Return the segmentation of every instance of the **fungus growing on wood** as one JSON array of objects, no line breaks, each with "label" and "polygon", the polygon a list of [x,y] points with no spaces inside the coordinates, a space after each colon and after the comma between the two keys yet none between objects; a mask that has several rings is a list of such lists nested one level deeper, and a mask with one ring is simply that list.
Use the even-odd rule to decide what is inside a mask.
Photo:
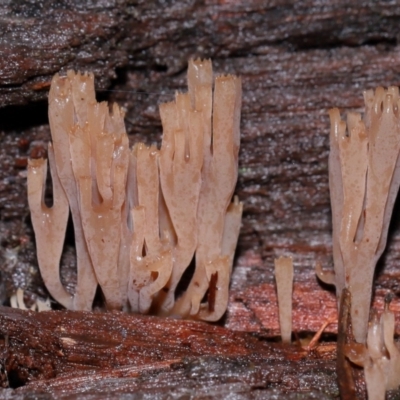
[{"label": "fungus growing on wood", "polygon": [[60,277],[59,268],[61,258],[69,211],[67,198],[55,170],[54,156],[51,143],[49,144],[48,151],[50,170],[52,175],[53,189],[53,204],[51,208],[47,207],[44,201],[45,186],[47,171],[47,162],[43,159],[30,159],[28,163],[28,200],[31,213],[31,219],[35,230],[36,244],[39,265],[42,277],[45,284],[51,295],[61,304],[67,308],[73,308],[73,301],[72,297],[66,290],[62,284]]},{"label": "fungus growing on wood", "polygon": [[131,189],[135,194],[133,201],[134,206],[131,210],[131,215],[133,227],[133,234],[130,249],[130,268],[128,294],[131,310],[135,312],[146,313],[150,310],[153,299],[167,284],[171,276],[173,266],[172,245],[168,235],[164,240],[160,236],[161,228],[159,220],[159,211],[160,189],[158,168],[157,164],[159,153],[154,146],[148,147],[139,142],[132,150],[131,161],[131,167],[135,173],[135,178],[127,184],[137,186]]},{"label": "fungus growing on wood", "polygon": [[[10,304],[12,308],[17,308],[23,310],[28,310],[28,308],[25,304],[24,299],[24,291],[20,288],[18,288],[15,294],[13,294],[10,298]],[[41,312],[51,310],[50,300],[48,299],[45,301],[39,300],[41,299],[36,299],[35,303],[33,303],[29,309],[32,311],[36,311]]]},{"label": "fungus growing on wood", "polygon": [[[85,125],[87,109],[96,103],[94,88],[94,77],[90,74],[80,75],[69,71],[66,77],[62,77],[57,74],[53,78],[49,94],[49,121],[54,151],[57,176],[61,183],[67,197],[73,222],[77,263],[77,284],[72,305],[66,308],[81,310],[90,310],[96,290],[97,283],[92,262],[84,235],[80,210],[78,192],[78,185],[73,172],[71,159],[70,138],[76,128],[76,122],[80,117],[80,123]],[[37,248],[39,259],[41,250]],[[43,270],[41,266],[39,260],[39,268]],[[29,174],[28,176],[28,189],[29,187]],[[40,239],[36,236],[36,242]],[[36,233],[36,226],[33,222]],[[51,294],[58,301],[52,292]]]},{"label": "fungus growing on wood", "polygon": [[277,288],[279,315],[279,321],[281,333],[281,336],[283,343],[291,343],[292,327],[292,302],[293,280],[294,273],[292,257],[280,257],[274,260],[275,266],[275,277]]},{"label": "fungus growing on wood", "polygon": [[398,388],[400,384],[400,352],[394,341],[395,325],[394,315],[389,309],[388,301],[380,318],[374,311],[368,329],[366,345],[355,343],[346,346],[346,356],[355,364],[363,367],[364,371],[368,394],[368,398],[376,400],[385,399],[385,391]]},{"label": "fungus growing on wood", "polygon": [[[137,144],[129,151],[122,110],[114,104],[110,113],[107,103],[96,103],[93,75],[69,72],[63,77],[57,75],[53,78],[49,98],[49,116],[52,138],[49,148],[49,158],[53,184],[54,205],[50,209],[44,205],[43,198],[47,164],[43,159],[29,161],[28,194],[37,246],[39,265],[45,283],[53,297],[68,309],[91,309],[96,287],[100,285],[107,309],[120,309],[217,321],[226,311],[230,276],[241,222],[242,205],[236,197],[232,200],[238,172],[239,131],[241,98],[241,79],[234,76],[216,77],[214,92],[211,61],[192,60],[189,64],[188,77],[189,94],[176,94],[175,101],[159,106],[164,133],[161,149]],[[74,223],[77,257],[78,281],[74,296],[70,296],[61,283],[59,267],[69,209]],[[195,272],[187,289],[182,293],[175,293],[183,274],[195,258]]]},{"label": "fungus growing on wood", "polygon": [[[399,88],[390,87],[386,90],[380,87],[375,91],[369,90],[364,93],[365,113],[363,120],[359,113],[348,113],[347,123],[341,120],[338,108],[330,111],[331,125],[329,167],[329,179],[332,210],[333,240],[333,252],[337,298],[340,299],[343,288],[349,288],[352,297],[351,314],[354,335],[357,341],[362,343],[366,341],[373,281],[375,267],[385,247],[391,214],[400,183],[399,153],[400,149]],[[329,275],[327,283],[333,283]],[[323,275],[319,274],[320,279],[325,281]]]},{"label": "fungus growing on wood", "polygon": [[[202,132],[204,137],[198,141],[198,145],[202,145],[201,185],[198,200],[196,220],[196,248],[195,257],[196,267],[194,275],[186,291],[177,301],[173,312],[182,315],[197,315],[200,311],[206,320],[217,320],[222,316],[221,310],[209,301],[207,305],[201,306],[201,302],[208,289],[218,292],[216,297],[227,301],[227,291],[234,253],[225,254],[226,251],[236,247],[242,211],[242,205],[237,201],[230,205],[238,174],[238,155],[240,140],[241,79],[234,76],[221,76],[216,78],[214,93],[212,93],[212,71],[210,62],[194,62],[189,66],[188,82],[191,107],[194,118],[198,118],[197,124],[201,127],[201,131],[191,137],[197,137]],[[197,146],[185,138],[185,160],[191,162],[190,155]],[[217,285],[211,289],[212,275]],[[229,225],[231,229],[224,230],[225,225]],[[190,207],[193,198],[187,202]],[[174,225],[174,215],[170,213]],[[209,300],[215,296],[210,293]],[[229,272],[224,274],[221,269]],[[161,167],[161,177],[164,172]],[[220,285],[223,278],[224,284]]]}]

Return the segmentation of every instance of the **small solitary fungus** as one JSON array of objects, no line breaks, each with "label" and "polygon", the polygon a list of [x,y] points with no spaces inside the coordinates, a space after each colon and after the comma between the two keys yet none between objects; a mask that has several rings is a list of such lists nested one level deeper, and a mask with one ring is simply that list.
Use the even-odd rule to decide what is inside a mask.
[{"label": "small solitary fungus", "polygon": [[277,288],[279,315],[279,321],[281,333],[281,336],[283,343],[291,343],[292,325],[292,302],[293,280],[294,273],[292,257],[280,257],[274,260],[275,266],[275,277]]}]

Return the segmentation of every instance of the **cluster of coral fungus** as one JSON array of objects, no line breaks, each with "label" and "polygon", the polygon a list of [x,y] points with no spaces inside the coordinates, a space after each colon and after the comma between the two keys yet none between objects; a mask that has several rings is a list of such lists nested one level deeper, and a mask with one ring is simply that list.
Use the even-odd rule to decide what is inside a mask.
[{"label": "cluster of coral fungus", "polygon": [[[52,138],[47,152],[53,187],[53,206],[48,209],[43,200],[47,170],[47,159],[33,159],[28,162],[28,196],[35,233],[40,270],[46,286],[53,297],[68,309],[90,310],[98,285],[102,291],[107,308],[197,318],[205,320],[218,320],[226,310],[231,269],[241,221],[242,206],[236,198],[232,201],[238,171],[239,131],[241,99],[241,80],[234,76],[220,76],[215,79],[214,90],[211,61],[190,61],[188,73],[188,93],[176,95],[175,101],[160,105],[163,134],[161,149],[139,143],[130,150],[121,109],[114,104],[110,113],[108,103],[98,103],[95,98],[93,75],[69,72],[64,77],[57,75],[53,78],[49,98],[49,116]],[[76,243],[78,281],[75,292],[72,296],[62,285],[59,269],[68,218],[71,211]],[[184,293],[177,293],[177,287],[185,271],[193,261],[195,265],[194,273]]]}]

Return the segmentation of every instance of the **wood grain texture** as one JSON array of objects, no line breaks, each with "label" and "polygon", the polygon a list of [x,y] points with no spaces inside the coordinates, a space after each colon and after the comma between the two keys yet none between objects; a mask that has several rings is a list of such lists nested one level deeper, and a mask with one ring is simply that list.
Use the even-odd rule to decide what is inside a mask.
[{"label": "wood grain texture", "polygon": [[[107,393],[117,396],[125,392],[142,393],[163,392],[165,396],[197,394],[241,394],[255,390],[271,398],[278,392],[297,391],[320,394],[324,398],[336,393],[334,360],[335,345],[326,345],[310,353],[299,346],[286,346],[276,343],[268,343],[265,339],[200,322],[165,319],[154,317],[129,315],[115,312],[110,314],[61,311],[36,313],[0,307],[0,332],[8,338],[3,353],[3,361],[7,367],[9,379],[14,386],[26,384],[15,391],[15,398],[28,394],[46,393],[61,399],[66,392],[70,396],[87,393],[93,396]],[[320,369],[317,374],[310,374],[310,366]]]}]

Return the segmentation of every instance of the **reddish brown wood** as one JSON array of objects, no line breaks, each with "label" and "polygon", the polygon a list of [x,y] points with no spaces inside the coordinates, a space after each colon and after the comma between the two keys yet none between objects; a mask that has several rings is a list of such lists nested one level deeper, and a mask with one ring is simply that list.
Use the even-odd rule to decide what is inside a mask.
[{"label": "reddish brown wood", "polygon": [[[26,384],[17,394],[45,391],[55,396],[66,390],[72,395],[84,390],[90,393],[103,393],[115,384],[118,392],[140,392],[156,385],[178,387],[191,391],[198,385],[198,390],[203,391],[210,387],[214,390],[248,391],[252,388],[265,389],[276,387],[279,391],[296,390],[318,391],[322,379],[334,392],[335,384],[334,362],[335,346],[326,345],[309,352],[298,345],[288,346],[272,343],[247,333],[236,332],[222,327],[198,322],[167,319],[118,313],[92,313],[61,311],[37,313],[2,307],[0,311],[0,334],[7,339],[3,346],[3,360],[11,385],[18,386]],[[308,379],[310,365],[320,369],[319,376]]]}]

